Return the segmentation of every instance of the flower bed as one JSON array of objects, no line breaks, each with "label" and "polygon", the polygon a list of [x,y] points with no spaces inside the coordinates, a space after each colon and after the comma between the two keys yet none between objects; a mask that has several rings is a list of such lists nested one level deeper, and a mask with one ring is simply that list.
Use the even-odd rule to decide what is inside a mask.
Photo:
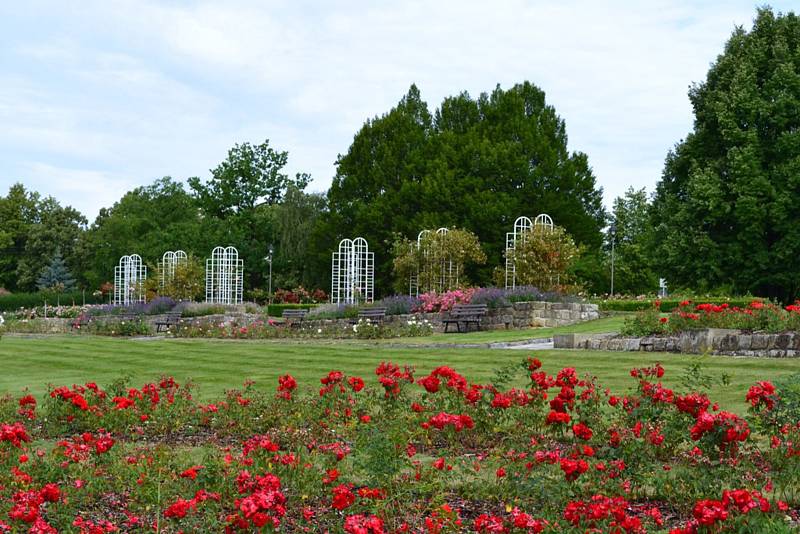
[{"label": "flower bed", "polygon": [[798,399],[766,382],[755,383],[744,396],[751,407],[746,417],[723,410],[699,388],[710,379],[695,371],[682,392],[664,387],[660,366],[631,370],[633,389],[627,393],[606,391],[595,379],[568,367],[551,376],[541,371],[539,360],[529,359],[521,365],[499,371],[493,384],[476,384],[450,367],[438,367],[425,377],[392,363],[381,363],[371,379],[330,371],[309,394],[289,375],[281,376],[276,387],[257,387],[251,382],[211,402],[195,400],[192,384],[180,384],[168,377],[135,388],[121,380],[103,389],[94,384],[52,387],[44,400],[27,395],[0,399],[0,532],[217,532],[341,532],[365,534],[389,532],[674,532],[789,532],[796,528],[800,469]]},{"label": "flower bed", "polygon": [[176,326],[170,328],[169,334],[175,337],[195,338],[242,339],[284,339],[291,338],[314,339],[378,339],[427,336],[433,333],[433,325],[426,319],[411,317],[401,322],[395,321],[384,323],[376,323],[366,319],[361,319],[351,325],[349,321],[307,321],[299,328],[290,328],[271,320],[264,321],[259,319],[242,323],[236,320],[181,322]]},{"label": "flower bed", "polygon": [[634,317],[627,320],[621,333],[625,335],[644,336],[648,335],[674,333],[692,329],[710,328],[731,329],[755,332],[766,332],[771,333],[793,331],[800,331],[800,304],[790,305],[782,308],[774,304],[760,301],[752,301],[743,307],[733,306],[727,303],[718,304],[708,303],[697,304],[685,299],[667,316],[660,314],[660,302],[656,301],[653,306],[638,312]]}]

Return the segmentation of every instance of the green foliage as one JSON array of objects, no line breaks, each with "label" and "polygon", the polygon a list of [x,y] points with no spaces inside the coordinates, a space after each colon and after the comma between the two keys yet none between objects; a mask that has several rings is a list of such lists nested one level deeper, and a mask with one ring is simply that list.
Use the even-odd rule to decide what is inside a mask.
[{"label": "green foliage", "polygon": [[652,335],[663,334],[667,332],[667,325],[661,321],[661,313],[656,305],[637,311],[635,315],[625,318],[624,324],[620,332],[623,335],[627,336],[640,337]]},{"label": "green foliage", "polygon": [[77,242],[86,225],[87,221],[78,211],[70,207],[63,207],[52,197],[41,198],[38,193],[26,191],[22,184],[15,184],[10,188],[6,197],[0,197],[0,286],[10,290],[32,290],[36,288],[36,283],[43,270],[50,264],[57,251],[61,251],[67,267],[75,273],[78,260]]},{"label": "green foliage", "polygon": [[693,86],[689,93],[695,116],[694,129],[667,157],[662,179],[657,187],[652,209],[653,257],[657,271],[673,283],[702,290],[728,284],[735,293],[748,292],[790,301],[800,293],[800,227],[797,223],[796,208],[800,200],[797,178],[800,171],[800,54],[800,19],[795,14],[777,15],[769,8],[761,8],[750,31],[737,27],[703,82]]},{"label": "green foliage", "polygon": [[324,228],[330,244],[340,237],[363,235],[376,252],[376,287],[379,293],[393,286],[393,265],[388,260],[395,234],[414,239],[422,228],[460,227],[478,235],[488,259],[485,266],[467,270],[471,280],[480,285],[488,285],[494,266],[501,264],[505,244],[502,238],[519,215],[530,213],[531,206],[541,206],[580,243],[591,249],[599,249],[604,218],[601,196],[585,155],[568,151],[565,123],[545,101],[545,93],[528,81],[505,90],[498,88],[473,100],[467,93],[445,99],[433,116],[414,85],[393,110],[364,124],[349,149],[337,162],[337,172],[328,195],[329,209]]},{"label": "green foliage", "polygon": [[148,322],[141,319],[123,320],[116,320],[112,318],[104,319],[91,321],[83,331],[92,334],[120,337],[139,336],[146,336],[153,334],[153,329]]},{"label": "green foliage", "polygon": [[70,304],[82,305],[84,301],[84,296],[86,304],[103,304],[102,295],[93,295],[88,292],[84,293],[79,291],[57,294],[52,292],[44,291],[43,292],[27,293],[17,293],[0,295],[0,311],[13,311],[23,308],[34,308],[42,306],[46,301],[49,307],[59,303],[63,305]]},{"label": "green foliage", "polygon": [[775,381],[778,399],[772,412],[771,417],[778,422],[778,426],[782,426],[785,424],[796,424],[800,419],[800,373],[797,373],[781,378]]},{"label": "green foliage", "polygon": [[567,286],[573,281],[571,275],[572,269],[580,254],[579,249],[571,237],[562,226],[556,226],[551,230],[541,226],[536,226],[530,231],[526,232],[518,239],[510,256],[514,263],[516,272],[516,284],[523,286],[533,286],[543,291],[550,291]]},{"label": "green foliage", "polygon": [[279,203],[288,187],[293,184],[300,190],[304,189],[310,180],[308,175],[298,174],[294,180],[281,172],[288,160],[288,152],[278,152],[269,147],[269,140],[265,140],[263,144],[253,145],[249,143],[237,144],[229,150],[227,159],[211,170],[212,178],[205,184],[196,177],[190,178],[188,182],[191,188],[196,194],[200,205],[207,214],[223,219],[232,216],[247,213],[263,202],[271,205]]},{"label": "green foliage", "polygon": [[205,269],[201,261],[193,255],[189,255],[185,263],[181,262],[174,267],[174,276],[166,277],[164,285],[160,286],[161,276],[161,264],[153,277],[147,279],[146,286],[148,293],[172,298],[176,301],[191,301],[201,298],[205,291]]},{"label": "green foliage", "polygon": [[469,231],[455,228],[439,234],[436,230],[427,230],[418,241],[413,241],[397,236],[393,246],[394,270],[396,276],[395,289],[402,294],[408,289],[409,277],[417,276],[419,293],[433,292],[444,292],[468,286],[470,282],[466,275],[468,265],[481,264],[485,263],[486,257],[475,234]]},{"label": "green foliage", "polygon": [[81,252],[82,269],[87,285],[94,288],[113,278],[113,269],[123,254],[138,253],[147,264],[155,265],[167,250],[181,249],[200,258],[208,256],[212,247],[217,245],[222,231],[219,224],[212,219],[204,219],[198,210],[194,200],[185,190],[182,184],[168,177],[164,177],[147,186],[139,187],[127,193],[111,207],[101,209],[97,218],[88,231],[82,235],[78,246]]},{"label": "green foliage", "polygon": [[[644,294],[656,292],[658,288],[658,276],[652,269],[652,262],[650,256],[650,235],[649,207],[645,189],[636,190],[631,186],[623,196],[615,199],[612,211],[612,217],[616,230],[613,237],[609,231],[606,237],[606,253],[610,255],[611,241],[614,240],[614,259],[615,293],[630,294]],[[607,266],[610,272],[610,257],[606,257]]]}]

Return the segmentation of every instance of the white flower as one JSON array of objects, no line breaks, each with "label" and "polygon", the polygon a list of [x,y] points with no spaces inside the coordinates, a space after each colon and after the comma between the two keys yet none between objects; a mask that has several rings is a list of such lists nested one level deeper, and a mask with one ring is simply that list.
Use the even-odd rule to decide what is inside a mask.
[{"label": "white flower", "polygon": [[317,331],[318,334],[321,334],[322,333],[322,329],[320,328],[318,328]]}]

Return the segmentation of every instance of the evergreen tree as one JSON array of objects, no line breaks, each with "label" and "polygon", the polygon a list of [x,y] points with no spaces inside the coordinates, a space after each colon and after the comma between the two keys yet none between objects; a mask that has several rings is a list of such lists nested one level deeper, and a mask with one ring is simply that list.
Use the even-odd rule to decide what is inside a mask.
[{"label": "evergreen tree", "polygon": [[545,93],[528,81],[506,90],[499,88],[474,100],[466,93],[446,99],[432,116],[415,85],[389,113],[368,121],[355,137],[349,151],[337,160],[337,173],[329,193],[328,233],[331,250],[341,237],[365,236],[376,255],[376,286],[385,293],[392,286],[392,247],[394,233],[413,240],[422,228],[457,227],[476,233],[489,259],[484,266],[473,266],[467,274],[476,283],[489,284],[494,267],[503,263],[504,239],[517,216],[547,213],[589,250],[599,250],[602,242],[601,229],[604,223],[601,189],[597,188],[585,154],[568,152],[565,123],[545,101]]},{"label": "evergreen tree", "polygon": [[72,276],[61,254],[60,250],[57,250],[48,266],[43,269],[37,280],[37,288],[40,290],[52,290],[58,292],[70,291],[75,288],[75,280]]},{"label": "evergreen tree", "polygon": [[751,31],[736,28],[720,56],[712,66],[705,81],[692,87],[689,93],[695,116],[694,129],[667,157],[662,179],[657,187],[651,215],[654,229],[654,259],[659,273],[671,282],[672,287],[685,286],[701,289],[723,288],[736,293],[748,292],[788,300],[796,299],[800,285],[800,227],[797,223],[797,207],[800,202],[800,19],[795,14],[775,15],[770,8],[759,9]]}]

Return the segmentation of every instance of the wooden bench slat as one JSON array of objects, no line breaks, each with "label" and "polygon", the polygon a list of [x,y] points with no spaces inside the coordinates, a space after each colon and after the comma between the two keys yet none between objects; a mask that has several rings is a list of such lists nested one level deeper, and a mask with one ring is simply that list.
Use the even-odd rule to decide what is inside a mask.
[{"label": "wooden bench slat", "polygon": [[480,329],[481,318],[488,313],[488,306],[484,304],[456,304],[450,311],[447,317],[442,320],[445,327],[445,334],[449,331],[450,324],[455,324],[457,328],[458,332],[462,332],[461,325],[464,324],[464,332],[469,331],[469,324],[474,324],[476,329]]}]

